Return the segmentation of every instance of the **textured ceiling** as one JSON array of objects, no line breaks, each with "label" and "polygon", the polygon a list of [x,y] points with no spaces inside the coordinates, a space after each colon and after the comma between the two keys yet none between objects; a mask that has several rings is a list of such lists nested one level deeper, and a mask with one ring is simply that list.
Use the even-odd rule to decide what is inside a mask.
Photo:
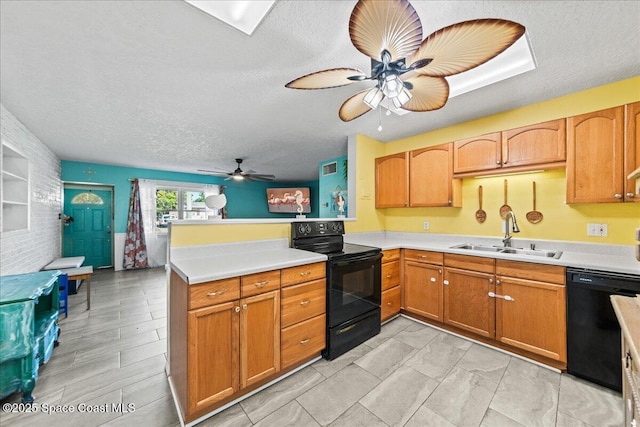
[{"label": "textured ceiling", "polygon": [[233,170],[235,157],[245,158],[244,168],[277,175],[279,180],[315,180],[319,161],[346,154],[347,135],[361,133],[386,142],[638,75],[640,68],[640,1],[413,1],[426,35],[446,25],[475,18],[505,18],[524,24],[537,62],[536,70],[452,99],[440,111],[383,117],[383,132],[377,132],[379,115],[373,112],[346,124],[338,118],[338,108],[348,96],[366,87],[366,83],[319,91],[298,91],[284,88],[284,84],[299,76],[322,69],[345,66],[369,71],[369,60],[351,45],[347,25],[355,1],[278,1],[251,37],[178,0],[171,1],[0,1],[0,101],[61,159],[187,172],[214,167]]}]

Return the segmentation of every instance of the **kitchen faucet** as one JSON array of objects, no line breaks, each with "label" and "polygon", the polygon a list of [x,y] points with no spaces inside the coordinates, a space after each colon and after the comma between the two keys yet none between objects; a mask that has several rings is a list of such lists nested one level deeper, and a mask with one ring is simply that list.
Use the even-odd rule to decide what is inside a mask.
[{"label": "kitchen faucet", "polygon": [[504,222],[505,230],[505,236],[503,240],[504,247],[511,247],[511,239],[512,237],[510,233],[509,226],[509,217],[513,218],[512,219],[512,232],[517,233],[520,231],[516,221],[516,217],[513,211],[508,211],[505,217],[505,224]]}]

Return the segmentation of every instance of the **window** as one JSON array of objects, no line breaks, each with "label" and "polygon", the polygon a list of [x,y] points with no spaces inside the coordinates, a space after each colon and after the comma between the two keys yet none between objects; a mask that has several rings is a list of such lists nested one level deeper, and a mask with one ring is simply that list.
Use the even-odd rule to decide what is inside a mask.
[{"label": "window", "polygon": [[218,210],[206,208],[205,197],[212,194],[218,194],[219,190],[219,186],[213,185],[196,185],[187,188],[181,187],[157,186],[155,194],[156,204],[156,224],[157,232],[161,234],[167,233],[168,225],[171,220],[183,219],[196,220],[207,220],[210,215],[219,215]]},{"label": "window", "polygon": [[100,205],[104,204],[103,199],[93,193],[89,193],[85,192],[86,193],[80,193],[73,197],[71,204],[93,204]]}]

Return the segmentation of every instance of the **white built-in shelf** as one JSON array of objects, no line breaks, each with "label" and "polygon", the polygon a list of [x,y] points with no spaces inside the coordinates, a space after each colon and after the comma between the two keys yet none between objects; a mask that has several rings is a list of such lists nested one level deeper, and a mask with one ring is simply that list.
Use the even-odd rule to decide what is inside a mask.
[{"label": "white built-in shelf", "polygon": [[0,181],[2,204],[2,231],[6,232],[29,229],[29,159],[9,143],[3,139],[1,146],[1,181]]}]

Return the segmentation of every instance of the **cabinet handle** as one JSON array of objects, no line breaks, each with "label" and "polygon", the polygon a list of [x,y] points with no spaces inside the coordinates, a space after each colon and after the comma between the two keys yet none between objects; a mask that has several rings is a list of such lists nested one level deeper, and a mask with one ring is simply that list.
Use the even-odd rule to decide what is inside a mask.
[{"label": "cabinet handle", "polygon": [[427,258],[427,256],[425,255],[419,255],[419,258]]},{"label": "cabinet handle", "polygon": [[242,307],[243,310],[246,310],[247,308],[247,304],[244,304]]},{"label": "cabinet handle", "polygon": [[235,309],[234,309],[236,313],[240,311],[240,307],[238,306],[236,306]]},{"label": "cabinet handle", "polygon": [[443,283],[445,285],[449,285],[449,281],[448,280],[444,280]]},{"label": "cabinet handle", "polygon": [[212,297],[219,296],[217,295],[222,295],[225,291],[226,290],[222,290],[215,292],[211,292],[207,293],[207,296]]},{"label": "cabinet handle", "polygon": [[309,342],[310,342],[311,339],[309,338],[303,340],[302,341],[301,339],[300,344],[305,344]]},{"label": "cabinet handle", "polygon": [[501,163],[500,160],[497,160],[496,163],[498,165],[502,164]]},{"label": "cabinet handle", "polygon": [[436,278],[435,277],[431,277],[430,280],[432,282],[436,282]]},{"label": "cabinet handle", "polygon": [[393,277],[392,276],[391,274],[387,274],[386,277],[387,278],[389,279]]},{"label": "cabinet handle", "polygon": [[501,283],[501,281],[500,280],[496,280],[496,285],[500,285]]},{"label": "cabinet handle", "polygon": [[309,271],[305,271],[307,272],[302,272],[301,271],[300,276],[302,276],[302,277],[310,275],[312,273]]},{"label": "cabinet handle", "polygon": [[488,281],[489,283],[493,283],[493,279],[489,278]]},{"label": "cabinet handle", "polygon": [[505,161],[503,161],[503,165],[506,165],[508,163],[505,159]]},{"label": "cabinet handle", "polygon": [[620,199],[622,198],[622,194],[618,193],[614,194],[614,196],[616,199]]},{"label": "cabinet handle", "polygon": [[388,302],[387,305],[390,306],[393,304],[390,302]]},{"label": "cabinet handle", "polygon": [[494,298],[499,298],[503,299],[507,301],[514,301],[516,300],[512,297],[508,295],[500,295],[493,292],[489,292],[488,295],[489,297]]},{"label": "cabinet handle", "polygon": [[261,288],[265,286],[265,285],[269,283],[269,281],[260,281],[262,282],[258,282],[254,285],[258,288]]},{"label": "cabinet handle", "polygon": [[632,198],[636,195],[635,194],[631,192],[628,192],[624,195],[628,198]]},{"label": "cabinet handle", "polygon": [[304,300],[300,302],[300,305],[304,306],[308,305],[311,301],[312,300]]}]

